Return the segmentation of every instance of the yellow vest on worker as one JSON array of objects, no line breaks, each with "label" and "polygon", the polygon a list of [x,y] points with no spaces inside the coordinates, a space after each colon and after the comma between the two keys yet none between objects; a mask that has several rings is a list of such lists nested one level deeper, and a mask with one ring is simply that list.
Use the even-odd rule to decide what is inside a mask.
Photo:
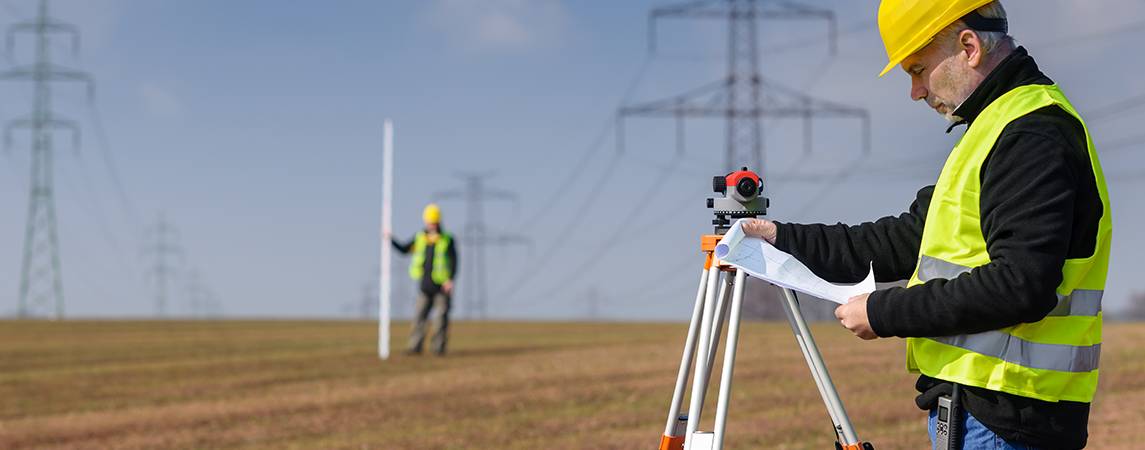
[{"label": "yellow vest on worker", "polygon": [[[451,242],[451,236],[447,233],[441,232],[434,245],[433,265],[431,272],[431,279],[439,285],[452,278],[451,266],[447,250]],[[416,236],[411,251],[411,261],[409,269],[410,277],[415,280],[421,280],[424,275],[425,249],[428,245],[428,234],[420,231]]]},{"label": "yellow vest on worker", "polygon": [[[976,334],[908,339],[907,366],[909,371],[952,382],[1048,401],[1092,402],[1097,384],[1102,324],[1101,302],[1107,273],[1112,230],[1109,199],[1104,177],[1087,128],[1086,136],[1089,158],[1103,207],[1094,252],[1088,258],[1067,259],[1062,269],[1063,281],[1056,289],[1058,306],[1041,320]],[[1005,126],[1016,119],[1046,106],[1057,105],[1081,121],[1079,116],[1057,86],[1031,85],[1017,88],[1003,95],[984,109],[949,156],[936,185],[926,217],[918,265],[908,285],[914,286],[936,278],[951,279],[991,261],[980,225],[980,168]],[[1002,299],[981,299],[985,301],[1006,301]]]}]

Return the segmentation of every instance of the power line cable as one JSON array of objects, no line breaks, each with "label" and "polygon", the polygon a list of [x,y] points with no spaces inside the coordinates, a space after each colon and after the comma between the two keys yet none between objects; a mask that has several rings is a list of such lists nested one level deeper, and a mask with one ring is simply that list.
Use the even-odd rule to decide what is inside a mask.
[{"label": "power line cable", "polygon": [[125,188],[120,177],[110,149],[99,111],[92,102],[89,104],[98,144],[100,150],[107,170],[118,198],[127,215],[130,222],[134,229],[142,229],[132,201]]},{"label": "power line cable", "polygon": [[[74,276],[78,276],[81,281],[85,281],[88,287],[97,290],[99,294],[111,299],[116,299],[123,295],[123,291],[115,292],[119,289],[110,288],[100,282],[110,280],[112,277],[105,273],[95,273],[97,269],[104,268],[99,264],[95,263],[87,254],[81,251],[70,250],[66,256],[70,263],[76,264],[69,264],[69,273]],[[61,241],[68,245],[70,249],[80,248],[75,245],[77,242],[65,231],[61,231],[60,235]]]},{"label": "power line cable", "polygon": [[[694,194],[685,197],[686,202],[681,202],[668,209],[668,213],[651,220],[651,225],[640,227],[641,236],[649,236],[651,232],[658,230],[665,224],[669,223],[689,210],[687,205],[695,203],[698,199],[702,199],[705,193],[710,192],[710,188],[706,187],[698,190]],[[664,273],[659,273],[646,283],[641,284],[631,290],[623,292],[618,296],[622,299],[629,298],[639,292],[643,292],[661,284],[667,279],[677,280],[679,274],[689,266],[696,265],[698,259],[685,259],[686,264],[681,264],[670,269]],[[624,299],[617,302],[623,303]]]},{"label": "power line cable", "polygon": [[[691,158],[686,154],[678,154],[667,162],[656,160],[646,156],[635,154],[630,152],[623,155],[623,161],[631,163],[641,168],[648,168],[660,171],[664,171],[671,167],[675,166],[674,170],[678,173],[684,173],[699,177],[711,177],[713,172],[712,166],[709,161],[702,161]],[[681,166],[680,163],[688,162],[690,166]]]},{"label": "power line cable", "polygon": [[508,290],[501,293],[500,297],[511,297],[530,280],[536,279],[534,274],[544,268],[553,257],[557,254],[556,250],[561,248],[575,229],[587,215],[588,208],[595,204],[596,199],[604,190],[616,169],[620,154],[614,154],[613,158],[607,164],[605,170],[597,181],[588,195],[572,216],[571,220],[567,222],[565,228],[556,234],[552,243],[546,251],[542,253],[541,259],[529,265],[528,269],[512,283]]},{"label": "power line cable", "polygon": [[[605,186],[611,179],[621,155],[617,153],[606,164],[605,170],[585,199],[577,209],[572,218],[538,261],[532,262],[510,286],[507,291],[503,291],[499,296],[510,297],[520,290],[522,286],[530,280],[535,279],[532,275],[546,266],[552,258],[577,228],[585,217],[589,207],[593,205]],[[549,201],[545,202],[543,207],[527,221],[523,230],[531,230],[563,197],[570,189],[573,183],[581,178],[588,164],[607,140],[615,126],[615,120],[609,119],[605,124],[585,155]],[[652,59],[647,54],[622,96],[620,104],[626,103],[643,81]]]},{"label": "power line cable", "polygon": [[797,218],[804,217],[816,208],[828,198],[830,194],[844,183],[856,172],[858,167],[864,162],[868,155],[862,153],[849,167],[844,169],[834,177],[834,179],[825,186],[818,194],[811,197],[811,201],[804,203],[802,209],[790,217]]},{"label": "power line cable", "polygon": [[808,91],[812,89],[812,87],[816,85],[834,64],[837,58],[833,56],[828,56],[818,68],[812,71],[812,75],[808,78],[807,82],[801,87],[801,91]]},{"label": "power line cable", "polygon": [[639,285],[629,290],[624,291],[617,295],[618,299],[610,303],[613,304],[622,304],[626,303],[630,300],[636,299],[638,294],[643,294],[644,297],[660,297],[656,293],[672,288],[677,288],[671,284],[675,283],[681,283],[687,278],[682,276],[690,267],[695,268],[702,259],[698,257],[695,259],[687,258],[683,258],[680,264],[669,268],[667,272],[658,273],[646,282]]},{"label": "power line cable", "polygon": [[1108,174],[1104,177],[1110,182],[1128,182],[1145,181],[1145,171],[1134,173],[1118,173]]},{"label": "power line cable", "polygon": [[1115,36],[1124,34],[1128,34],[1145,31],[1145,21],[1139,21],[1111,29],[1051,39],[1031,44],[1031,46],[1036,46],[1050,48],[1059,48],[1065,46],[1077,45],[1091,41]]},{"label": "power line cable", "polygon": [[94,209],[89,209],[85,203],[82,208],[85,212],[96,224],[100,229],[104,237],[112,247],[113,250],[125,274],[132,274],[137,273],[138,266],[132,267],[133,266],[129,261],[119,240],[112,231],[111,227],[104,212],[103,203],[99,196],[83,158],[76,158],[82,179],[87,187],[84,191],[87,191],[90,197],[91,205]]},{"label": "power line cable", "polygon": [[[598,263],[605,254],[613,250],[617,243],[625,237],[631,226],[643,212],[652,202],[652,197],[662,192],[663,188],[657,183],[652,183],[649,188],[632,209],[626,218],[618,222],[618,226],[614,229],[611,235],[603,240],[601,244],[580,266],[568,273],[572,274],[561,282],[548,287],[547,289],[559,291],[564,289],[583,276]],[[670,175],[675,167],[671,167],[662,174],[660,178],[665,178]],[[678,163],[681,158],[677,156],[674,160]]]},{"label": "power line cable", "polygon": [[522,231],[530,231],[538,223],[540,219],[546,216],[552,208],[558,204],[576,181],[580,179],[585,169],[600,148],[602,148],[607,136],[612,132],[613,121],[609,120],[601,130],[597,137],[584,155],[568,176],[557,189],[555,189],[551,198],[544,202],[542,208],[525,222]]},{"label": "power line cable", "polygon": [[[638,226],[640,233],[638,237],[648,236],[688,211],[688,205],[694,203],[704,195],[711,188],[706,186],[697,190],[691,195],[683,197],[683,201],[666,209],[666,214],[646,220],[649,225]],[[620,222],[621,226],[614,230],[613,238],[605,240],[602,246],[598,249],[598,253],[606,253],[599,250],[615,251],[621,247],[617,244],[625,237],[625,233],[631,229],[640,211],[634,211],[628,220]],[[640,204],[652,204],[650,196],[656,192],[650,192]],[[666,175],[672,171],[672,166],[659,170]],[[652,284],[662,279],[657,278],[647,284]],[[588,261],[596,261],[600,258],[589,258]],[[683,161],[684,157],[677,157],[676,161]],[[633,159],[630,155],[626,155],[625,160]],[[584,270],[572,272],[583,274]],[[636,242],[636,240],[631,240],[629,244]],[[567,286],[570,282],[560,286]],[[674,270],[668,273],[677,273]],[[562,289],[558,286],[557,290]],[[695,260],[690,262],[694,264]]]},{"label": "power line cable", "polygon": [[1145,95],[1139,95],[1089,112],[1081,115],[1088,122],[1092,122],[1130,110],[1140,107],[1145,99]]},{"label": "power line cable", "polygon": [[1145,134],[1139,134],[1096,145],[1095,147],[1100,155],[1105,155],[1131,149],[1138,148],[1141,144],[1145,144]]},{"label": "power line cable", "polygon": [[[760,55],[777,54],[830,42],[832,37],[819,35],[800,39],[795,39],[769,46],[760,47]],[[877,18],[871,18],[856,23],[837,32],[839,37],[852,34],[877,27]]]},{"label": "power line cable", "polygon": [[[615,126],[615,121],[610,118],[604,125],[585,154],[563,182],[559,188],[554,191],[552,198],[543,203],[543,207],[526,222],[522,231],[529,231],[561,200],[575,182],[580,178],[588,164],[602,147]],[[646,75],[651,62],[651,57],[646,56],[621,98],[621,105],[629,100]]]},{"label": "power line cable", "polygon": [[[831,42],[831,37],[817,36],[810,37],[793,39],[780,43],[760,48],[759,54],[762,56],[779,54]],[[665,53],[657,49],[657,57],[666,60],[688,62],[707,62],[727,59],[727,55],[722,53],[712,54]],[[877,27],[877,18],[870,18],[853,24],[838,31],[837,37],[849,35]]]},{"label": "power line cable", "polygon": [[[611,237],[605,239],[597,250],[597,254],[587,259],[578,270],[570,271],[574,275],[551,290],[561,291],[580,278],[609,252],[618,250],[622,248],[621,244],[633,227],[641,231],[634,239],[622,243],[629,244],[637,243],[640,237],[647,237],[689,210],[688,205],[694,203],[704,195],[710,188],[706,186],[696,191],[692,195],[684,196],[682,201],[672,207],[666,209],[667,213],[657,217],[642,220],[639,224],[647,223],[649,225],[638,225],[637,221],[641,211],[635,211],[615,229]],[[656,192],[650,190],[639,204],[652,204],[651,198]],[[640,286],[645,286],[662,282],[662,274],[655,274],[658,276],[649,282]],[[626,292],[621,298],[627,298],[629,292],[635,292],[641,290],[637,288]],[[668,175],[671,171],[670,167],[662,171],[664,176]],[[616,304],[624,303],[624,299],[609,303]],[[676,267],[667,273],[679,273]],[[682,161],[683,157],[676,159]],[[695,264],[694,260],[689,264]]]}]

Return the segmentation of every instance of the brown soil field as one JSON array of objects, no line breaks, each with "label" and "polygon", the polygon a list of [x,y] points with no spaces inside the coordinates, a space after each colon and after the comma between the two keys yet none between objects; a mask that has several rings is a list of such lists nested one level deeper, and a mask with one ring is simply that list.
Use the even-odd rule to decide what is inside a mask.
[{"label": "brown soil field", "polygon": [[[377,323],[296,321],[0,321],[0,449],[249,449],[278,448],[413,449],[655,449],[663,432],[687,325],[651,323],[542,323],[456,322],[447,357],[402,355],[408,324],[395,323],[392,336],[394,355],[386,362],[377,358]],[[740,340],[725,449],[833,449],[831,423],[787,323],[744,323]],[[859,437],[881,450],[929,448],[923,413],[913,406],[913,376],[904,372],[904,340],[861,341],[836,324],[816,324],[811,327]],[[1145,439],[1145,324],[1108,324],[1105,329],[1102,375],[1090,422],[1090,449],[1131,448]],[[702,429],[710,429],[716,397],[713,387]]]}]

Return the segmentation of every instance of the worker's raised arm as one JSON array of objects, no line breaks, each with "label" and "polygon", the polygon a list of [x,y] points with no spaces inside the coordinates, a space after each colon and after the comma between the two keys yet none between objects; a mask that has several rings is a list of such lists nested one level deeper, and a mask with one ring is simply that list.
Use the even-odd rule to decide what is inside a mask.
[{"label": "worker's raised arm", "polygon": [[414,239],[412,239],[407,243],[401,243],[396,240],[392,237],[392,233],[388,233],[390,234],[389,239],[394,248],[403,254],[408,254],[414,243]]}]

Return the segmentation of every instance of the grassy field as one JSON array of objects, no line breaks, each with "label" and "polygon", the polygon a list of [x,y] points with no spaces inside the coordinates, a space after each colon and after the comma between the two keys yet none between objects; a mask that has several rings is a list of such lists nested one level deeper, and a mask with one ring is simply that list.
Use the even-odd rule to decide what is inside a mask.
[{"label": "grassy field", "polygon": [[[687,324],[458,322],[447,357],[405,356],[400,351],[408,325],[394,324],[394,356],[383,362],[376,357],[377,324],[358,322],[227,321],[205,322],[97,321],[39,322],[0,322],[0,449],[79,448],[120,449],[205,448],[480,449],[655,449],[663,429]],[[726,449],[833,449],[830,422],[787,323],[747,323],[740,339]],[[896,339],[862,342],[835,324],[813,325],[813,331],[859,436],[881,450],[929,448],[922,413],[913,407],[913,377],[902,370],[904,342]],[[1111,324],[1106,326],[1100,387],[1091,418],[1089,449],[1132,448],[1145,438],[1145,324]],[[700,429],[709,429],[715,402],[712,393],[707,423]]]}]

